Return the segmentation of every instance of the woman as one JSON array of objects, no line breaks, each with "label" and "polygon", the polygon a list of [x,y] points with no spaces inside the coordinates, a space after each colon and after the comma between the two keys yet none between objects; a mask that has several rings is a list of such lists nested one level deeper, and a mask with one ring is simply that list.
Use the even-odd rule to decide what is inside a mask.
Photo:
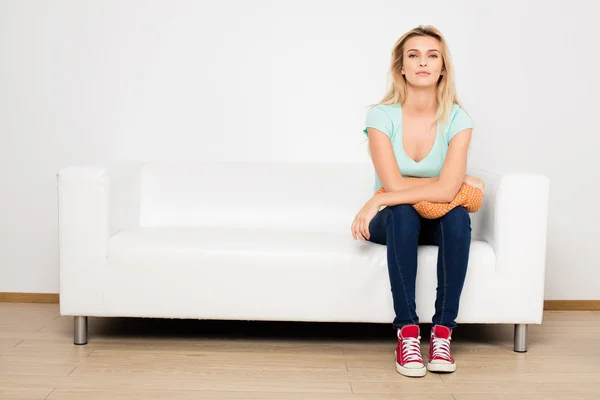
[{"label": "woman", "polygon": [[[483,181],[466,175],[468,151],[472,133],[472,121],[461,106],[456,93],[448,47],[441,33],[433,26],[421,26],[404,34],[393,46],[391,68],[392,84],[383,100],[367,112],[365,133],[369,140],[369,149],[376,174],[375,190],[384,187],[384,193],[374,195],[357,214],[351,228],[354,239],[387,245],[387,260],[395,314],[393,325],[397,330],[396,367],[398,372],[407,376],[425,376],[426,370],[420,350],[419,318],[416,313],[415,288],[417,269],[417,252],[419,243],[439,245],[437,269],[438,284],[430,340],[430,348],[427,370],[434,372],[453,372],[457,368],[450,349],[451,332],[456,326],[459,302],[466,274],[471,240],[470,216],[464,207],[456,207],[439,219],[423,219],[412,206],[419,201],[443,203],[452,201],[464,182],[483,190]],[[410,176],[423,179],[405,179]]]}]

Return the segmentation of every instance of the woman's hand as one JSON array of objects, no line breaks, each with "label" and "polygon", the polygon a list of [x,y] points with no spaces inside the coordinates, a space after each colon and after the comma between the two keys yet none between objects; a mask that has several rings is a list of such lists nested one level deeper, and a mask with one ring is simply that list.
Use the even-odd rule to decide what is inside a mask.
[{"label": "woman's hand", "polygon": [[484,181],[478,178],[472,176],[466,175],[465,178],[464,183],[468,185],[478,189],[482,191],[482,192],[485,197],[485,185]]},{"label": "woman's hand", "polygon": [[364,241],[370,239],[369,225],[371,221],[375,216],[378,212],[380,208],[379,197],[384,194],[378,194],[369,199],[356,216],[352,225],[351,229],[354,240],[359,239]]}]

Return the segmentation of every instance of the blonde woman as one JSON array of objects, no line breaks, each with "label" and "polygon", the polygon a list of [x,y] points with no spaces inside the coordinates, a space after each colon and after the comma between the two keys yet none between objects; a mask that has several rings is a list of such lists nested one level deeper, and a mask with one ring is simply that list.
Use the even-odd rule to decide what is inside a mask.
[{"label": "blonde woman", "polygon": [[[456,207],[439,219],[423,219],[412,205],[420,201],[443,203],[453,199],[464,182],[484,190],[482,181],[466,175],[467,155],[472,133],[472,121],[459,102],[454,82],[454,75],[447,44],[440,32],[433,26],[420,26],[406,33],[397,40],[392,51],[391,71],[392,84],[384,98],[367,112],[365,133],[369,141],[369,150],[376,174],[375,191],[382,186],[386,192],[373,196],[357,214],[351,228],[354,238],[387,246],[387,259],[395,316],[393,324],[397,331],[396,370],[403,375],[415,377],[425,376],[427,370],[434,372],[452,372],[457,369],[450,348],[451,333],[456,326],[459,302],[467,270],[471,237],[470,217],[465,207]],[[426,369],[420,349],[421,335],[415,301],[415,289],[417,269],[417,252],[419,244],[439,245],[437,269],[438,284],[431,332],[429,356]],[[420,179],[405,179],[413,176]]]}]

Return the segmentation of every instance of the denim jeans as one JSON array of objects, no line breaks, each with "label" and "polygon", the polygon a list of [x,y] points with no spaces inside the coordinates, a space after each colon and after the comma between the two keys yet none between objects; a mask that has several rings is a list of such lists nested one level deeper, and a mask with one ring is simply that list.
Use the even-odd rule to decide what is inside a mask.
[{"label": "denim jeans", "polygon": [[396,316],[393,322],[394,328],[400,328],[406,324],[419,324],[419,318],[416,313],[415,292],[417,269],[417,251],[420,244],[438,245],[437,272],[437,286],[435,306],[435,313],[431,322],[453,329],[457,326],[455,320],[458,314],[460,298],[466,275],[471,241],[471,219],[465,207],[456,207],[439,219],[426,219],[420,216],[412,205],[404,205],[387,206],[378,212],[369,225],[370,237],[369,241],[387,246],[388,269],[394,308]]}]

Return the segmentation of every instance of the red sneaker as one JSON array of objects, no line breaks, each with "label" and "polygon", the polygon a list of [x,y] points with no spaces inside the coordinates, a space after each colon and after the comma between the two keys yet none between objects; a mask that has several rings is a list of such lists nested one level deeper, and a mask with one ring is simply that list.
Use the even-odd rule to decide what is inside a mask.
[{"label": "red sneaker", "polygon": [[426,373],[426,369],[422,357],[420,347],[420,331],[418,325],[407,325],[397,331],[398,340],[398,344],[395,352],[396,356],[396,369],[400,374],[411,377],[423,377]]},{"label": "red sneaker", "polygon": [[433,325],[431,332],[430,340],[429,361],[427,367],[428,370],[432,372],[454,372],[456,369],[456,363],[451,354],[450,345],[452,330],[442,325]]}]

